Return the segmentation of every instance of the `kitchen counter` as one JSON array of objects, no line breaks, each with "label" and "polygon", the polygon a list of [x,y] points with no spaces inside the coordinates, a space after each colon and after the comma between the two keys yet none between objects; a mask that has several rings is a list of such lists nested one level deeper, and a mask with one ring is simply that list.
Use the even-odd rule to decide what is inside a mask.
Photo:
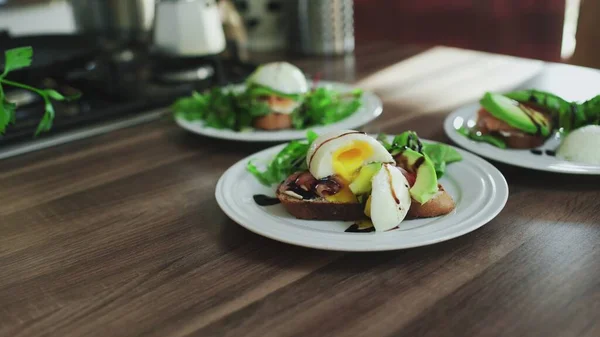
[{"label": "kitchen counter", "polygon": [[[162,120],[0,161],[0,336],[389,336],[600,336],[600,204],[599,177],[571,176],[537,172],[494,163],[506,176],[511,192],[506,208],[484,227],[456,239],[427,247],[379,253],[344,253],[306,249],[267,239],[242,228],[221,212],[214,198],[215,183],[227,167],[269,144],[243,144],[199,137],[180,130],[172,121]],[[377,43],[358,48],[354,57],[293,59],[308,73],[321,73],[324,79],[352,82],[377,92],[385,103],[382,117],[365,127],[365,131],[396,133],[411,128],[426,138],[448,141],[442,130],[443,117],[456,106],[476,100],[483,90],[501,90],[517,85],[563,88],[573,95],[596,89],[592,76],[589,83],[567,79],[582,69],[447,48],[424,49]]]}]

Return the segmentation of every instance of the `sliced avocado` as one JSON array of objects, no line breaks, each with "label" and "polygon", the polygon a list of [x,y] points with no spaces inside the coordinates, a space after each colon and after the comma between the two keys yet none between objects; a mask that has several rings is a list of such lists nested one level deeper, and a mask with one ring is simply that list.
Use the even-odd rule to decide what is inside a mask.
[{"label": "sliced avocado", "polygon": [[401,153],[399,162],[404,169],[412,173],[416,173],[416,180],[414,184],[410,189],[411,197],[419,203],[423,204],[430,200],[438,191],[438,185],[436,172],[432,161],[425,155],[411,149],[407,149]]},{"label": "sliced avocado", "polygon": [[250,97],[254,97],[266,95],[273,95],[294,100],[295,101],[299,101],[303,99],[304,95],[300,94],[286,94],[268,87],[253,83],[249,83],[247,91]]},{"label": "sliced avocado", "polygon": [[368,217],[370,218],[371,216],[371,196],[370,194],[366,202],[364,210],[364,214]]},{"label": "sliced avocado", "polygon": [[378,173],[382,166],[382,163],[371,163],[361,167],[358,175],[349,186],[350,190],[356,195],[364,194],[371,192],[372,187],[371,182],[372,178]]},{"label": "sliced avocado", "polygon": [[511,126],[527,133],[534,134],[539,133],[545,137],[550,134],[550,127],[548,118],[542,113],[534,109],[525,106],[514,100],[502,95],[487,92],[480,101],[480,104],[491,114],[495,117],[504,121]]}]

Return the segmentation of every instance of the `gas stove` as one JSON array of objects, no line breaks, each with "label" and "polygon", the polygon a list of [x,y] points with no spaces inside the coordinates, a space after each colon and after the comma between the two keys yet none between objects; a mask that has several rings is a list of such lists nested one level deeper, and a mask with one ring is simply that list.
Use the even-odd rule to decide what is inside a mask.
[{"label": "gas stove", "polygon": [[[179,97],[187,95],[194,91],[203,91],[213,86],[241,82],[255,69],[255,65],[243,62],[236,57],[173,58],[153,53],[146,45],[104,45],[92,37],[72,36],[33,36],[17,38],[8,38],[0,34],[0,52],[18,46],[32,45],[34,49],[34,62],[31,67],[10,73],[9,79],[41,88],[52,88],[66,95],[81,94],[80,99],[69,102],[53,102],[56,114],[52,129],[34,138],[35,130],[44,110],[41,98],[30,92],[5,86],[6,99],[17,104],[16,123],[8,128],[6,133],[0,136],[0,159],[87,137],[154,120],[168,112],[168,107]],[[79,46],[75,53],[69,45]],[[56,45],[58,50],[52,49],[52,42]],[[61,53],[60,47],[68,49]]]}]

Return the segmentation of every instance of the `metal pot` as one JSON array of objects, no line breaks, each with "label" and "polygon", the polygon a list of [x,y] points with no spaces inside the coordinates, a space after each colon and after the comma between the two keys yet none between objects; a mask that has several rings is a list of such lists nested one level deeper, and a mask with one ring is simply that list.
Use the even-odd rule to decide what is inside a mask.
[{"label": "metal pot", "polygon": [[70,0],[77,30],[82,33],[88,33],[93,34],[111,39],[128,41],[149,42],[151,38],[155,12],[155,0]]}]

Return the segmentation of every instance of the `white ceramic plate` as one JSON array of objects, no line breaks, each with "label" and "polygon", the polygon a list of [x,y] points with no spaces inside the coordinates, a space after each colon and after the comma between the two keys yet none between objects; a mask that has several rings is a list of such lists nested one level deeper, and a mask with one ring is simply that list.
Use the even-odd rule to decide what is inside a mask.
[{"label": "white ceramic plate", "polygon": [[386,232],[354,233],[344,231],[354,223],[339,221],[319,221],[299,220],[288,214],[282,205],[258,206],[252,196],[259,194],[274,196],[276,186],[266,187],[260,184],[245,168],[248,161],[253,158],[258,163],[266,163],[285,145],[279,145],[262,151],[243,159],[228,169],[219,180],[216,189],[216,200],[223,211],[233,220],[251,231],[272,239],[296,245],[320,249],[344,251],[378,251],[402,249],[427,245],[451,239],[468,233],[484,225],[496,216],[504,208],[508,195],[508,186],[502,174],[493,166],[481,158],[462,150],[458,150],[463,156],[463,160],[449,165],[446,173],[440,182],[456,202],[456,210],[445,216],[426,219],[406,220],[401,223],[398,229]]},{"label": "white ceramic plate", "polygon": [[449,138],[455,143],[468,150],[484,157],[500,162],[512,165],[526,168],[559,173],[595,175],[600,173],[600,166],[566,161],[560,159],[554,156],[547,155],[546,151],[555,151],[560,144],[560,140],[556,137],[549,138],[542,146],[536,149],[541,150],[542,154],[535,154],[529,149],[525,150],[511,149],[501,149],[489,144],[471,140],[459,134],[456,130],[462,126],[470,126],[475,125],[477,111],[481,108],[477,102],[460,108],[449,114],[444,123],[444,129]]},{"label": "white ceramic plate", "polygon": [[[275,142],[302,139],[306,138],[306,130],[283,130],[273,131],[253,130],[242,132],[225,129],[217,129],[204,126],[203,121],[189,121],[180,118],[176,118],[177,124],[188,131],[205,136],[224,139],[250,142],[255,141],[260,142],[271,141]],[[374,94],[364,90],[362,98],[362,105],[354,114],[338,122],[328,125],[311,127],[311,129],[320,134],[335,130],[346,129],[356,129],[364,125],[377,118],[382,112],[382,104],[380,99]],[[356,88],[350,85],[334,82],[320,81],[318,86],[331,88],[340,92],[349,92]],[[232,90],[240,90],[244,88],[244,85],[231,86]]]}]

